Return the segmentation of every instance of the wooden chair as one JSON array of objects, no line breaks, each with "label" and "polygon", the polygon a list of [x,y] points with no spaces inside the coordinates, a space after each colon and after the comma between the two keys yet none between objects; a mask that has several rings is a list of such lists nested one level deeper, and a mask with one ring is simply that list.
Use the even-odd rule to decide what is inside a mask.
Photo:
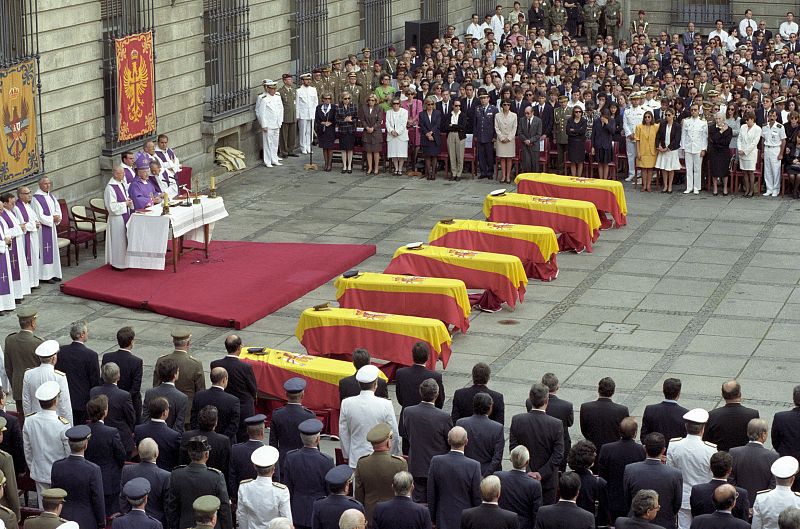
[{"label": "wooden chair", "polygon": [[550,145],[550,140],[545,135],[543,138],[542,145],[540,145],[539,160],[539,164],[541,172],[547,172],[548,165],[548,161]]},{"label": "wooden chair", "polygon": [[477,174],[477,159],[475,147],[473,142],[472,147],[465,147],[464,158],[464,165],[470,164],[471,172],[473,179]]},{"label": "wooden chair", "polygon": [[96,220],[102,222],[108,222],[108,212],[105,205],[103,198],[90,198],[90,208],[92,211]]},{"label": "wooden chair", "polygon": [[[57,228],[57,234],[60,239],[65,239],[69,241],[69,245],[75,248],[76,265],[79,265],[79,249],[81,244],[85,244],[88,249],[88,243],[94,239],[92,234],[84,231],[82,232],[78,231],[71,221],[67,205],[65,199],[58,199],[61,213],[61,218]],[[67,248],[68,266],[70,266],[69,251]],[[61,242],[58,246],[61,247]]]},{"label": "wooden chair", "polygon": [[448,148],[447,143],[447,133],[440,133],[440,150],[437,156],[437,161],[443,161],[445,170],[445,177],[449,178],[450,174],[450,160]]},{"label": "wooden chair", "polygon": [[70,208],[76,229],[80,232],[85,232],[91,234],[93,247],[93,257],[97,258],[97,247],[98,235],[102,234],[104,237],[107,227],[107,222],[98,221],[95,217],[91,208],[76,205]]},{"label": "wooden chair", "polygon": [[585,177],[591,178],[592,163],[592,159],[590,155],[592,147],[591,140],[585,140],[585,158],[583,164],[583,170],[581,174]]},{"label": "wooden chair", "polygon": [[[614,142],[618,144],[617,151],[615,157],[615,166],[619,170],[623,169],[627,172],[623,174],[624,178],[627,178],[628,161],[627,154],[627,143],[624,137],[620,142]],[[615,173],[615,177],[617,176]]]},{"label": "wooden chair", "polygon": [[[763,176],[763,151],[760,145],[758,149],[756,168],[754,172],[756,188],[754,194],[761,192],[761,183]],[[744,172],[741,170],[737,159],[737,162],[731,175],[730,186],[730,193],[734,193],[738,191],[740,182],[740,178],[744,176]]]}]

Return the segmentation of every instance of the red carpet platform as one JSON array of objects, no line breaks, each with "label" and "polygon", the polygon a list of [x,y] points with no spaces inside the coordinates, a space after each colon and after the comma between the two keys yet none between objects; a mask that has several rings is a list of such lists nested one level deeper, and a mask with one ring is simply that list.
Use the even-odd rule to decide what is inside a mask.
[{"label": "red carpet platform", "polygon": [[177,275],[169,265],[164,271],[132,269],[117,272],[107,264],[64,283],[61,290],[69,295],[107,302],[133,308],[146,309],[169,316],[216,326],[241,329],[288,304],[375,254],[375,245],[354,245],[213,241],[210,248],[210,258],[206,260],[201,250],[184,254],[179,262]]}]

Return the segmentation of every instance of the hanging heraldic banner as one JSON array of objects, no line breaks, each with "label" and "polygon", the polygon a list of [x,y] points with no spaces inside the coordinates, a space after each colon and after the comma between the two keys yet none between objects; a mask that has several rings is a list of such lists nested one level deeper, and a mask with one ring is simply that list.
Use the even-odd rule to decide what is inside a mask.
[{"label": "hanging heraldic banner", "polygon": [[155,96],[154,87],[153,34],[149,31],[115,40],[117,75],[118,109],[119,121],[118,128],[120,141],[128,140],[154,133],[156,129]]},{"label": "hanging heraldic banner", "polygon": [[39,170],[39,157],[37,153],[37,128],[34,96],[36,88],[35,64],[33,60],[29,60],[0,70],[0,112],[2,119],[0,126],[0,185],[4,186],[14,181],[23,179]]}]

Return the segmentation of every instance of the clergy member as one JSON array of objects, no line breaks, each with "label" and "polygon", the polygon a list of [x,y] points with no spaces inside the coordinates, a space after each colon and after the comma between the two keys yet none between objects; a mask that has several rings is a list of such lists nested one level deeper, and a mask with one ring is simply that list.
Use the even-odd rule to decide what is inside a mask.
[{"label": "clergy member", "polygon": [[121,167],[114,170],[113,176],[107,185],[104,192],[104,201],[108,214],[108,225],[105,240],[106,263],[110,264],[115,269],[127,269],[127,223],[130,217],[133,202],[129,197],[124,182],[124,171]]},{"label": "clergy member", "polygon": [[166,193],[170,199],[174,198],[178,193],[177,183],[174,178],[170,176],[169,172],[163,168],[159,158],[154,158],[149,162],[150,172],[149,179],[158,187],[160,193]]},{"label": "clergy member", "polygon": [[61,211],[60,206],[56,198],[50,191],[52,185],[51,181],[46,175],[39,179],[39,189],[33,194],[33,203],[41,228],[39,232],[40,238],[40,243],[39,247],[41,252],[40,263],[40,281],[53,282],[61,281],[62,272],[59,252],[57,242],[57,227],[61,221]]},{"label": "clergy member", "polygon": [[0,195],[0,201],[2,205],[0,212],[0,221],[4,226],[5,234],[13,239],[9,247],[9,257],[12,275],[12,289],[16,300],[21,301],[24,296],[31,293],[25,243],[25,228],[19,223],[14,212],[14,205],[17,199],[12,193],[7,192]]},{"label": "clergy member", "polygon": [[136,161],[137,177],[130,183],[128,190],[128,194],[133,203],[134,210],[142,210],[160,202],[159,191],[149,179],[149,173],[150,171],[149,164],[146,158],[143,156]]},{"label": "clergy member", "polygon": [[17,189],[17,195],[18,199],[15,205],[15,214],[20,224],[25,226],[25,238],[26,260],[29,271],[29,281],[31,289],[39,288],[39,270],[40,264],[39,235],[40,223],[32,204],[33,196],[29,187],[24,186]]},{"label": "clergy member", "polygon": [[174,151],[168,146],[169,140],[168,136],[164,134],[160,134],[157,139],[158,144],[155,150],[155,154],[161,162],[163,168],[169,172],[171,177],[176,178],[177,173],[181,172],[182,166],[180,161]]},{"label": "clergy member", "polygon": [[2,223],[0,223],[0,311],[7,311],[15,309],[15,301],[12,288],[11,270],[9,256],[8,245],[12,243],[11,237],[5,235]]},{"label": "clergy member", "polygon": [[129,151],[124,151],[121,156],[121,163],[120,167],[124,170],[126,184],[132,182],[136,175],[135,166],[135,156],[133,152]]}]

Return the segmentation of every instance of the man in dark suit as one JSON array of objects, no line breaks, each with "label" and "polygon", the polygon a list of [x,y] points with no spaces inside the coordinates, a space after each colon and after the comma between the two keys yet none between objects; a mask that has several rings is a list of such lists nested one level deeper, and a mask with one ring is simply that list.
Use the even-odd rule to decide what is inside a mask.
[{"label": "man in dark suit", "polygon": [[775,487],[775,478],[771,470],[771,466],[780,456],[773,450],[767,449],[764,445],[768,438],[768,428],[767,423],[763,418],[751,419],[747,427],[747,435],[750,441],[744,446],[731,448],[729,452],[732,458],[732,469],[730,477],[730,482],[747,490],[749,498],[755,499],[757,492]]},{"label": "man in dark suit", "polygon": [[179,368],[177,362],[172,359],[164,359],[159,364],[157,368],[157,374],[161,382],[159,385],[146,391],[144,399],[144,406],[142,418],[144,421],[150,419],[149,412],[149,403],[153,398],[163,397],[168,401],[170,413],[166,419],[166,424],[179,433],[183,433],[186,420],[185,419],[189,413],[188,406],[188,397],[182,392],[176,388],[175,383],[179,375]]},{"label": "man in dark suit", "polygon": [[748,444],[747,427],[750,420],[759,417],[759,411],[749,408],[742,405],[741,387],[737,380],[729,380],[722,385],[722,396],[725,401],[725,406],[709,411],[709,420],[705,429],[704,440],[716,444],[719,450],[728,451],[734,447],[743,446]]},{"label": "man in dark suit", "polygon": [[130,327],[123,327],[117,333],[117,340],[119,348],[117,351],[104,354],[102,360],[102,364],[113,362],[119,366],[121,375],[118,385],[120,388],[130,393],[136,416],[137,423],[140,422],[142,414],[142,403],[141,384],[143,373],[143,360],[132,353],[135,336],[134,330]]},{"label": "man in dark suit", "polygon": [[90,400],[87,407],[89,421],[90,435],[85,453],[85,458],[99,466],[101,471],[105,501],[105,509],[106,515],[110,516],[119,511],[119,500],[121,472],[127,456],[117,429],[102,423],[108,412],[108,398],[104,395],[98,395]]},{"label": "man in dark suit", "polygon": [[480,484],[482,504],[476,507],[466,509],[462,512],[460,529],[519,529],[519,524],[517,513],[502,508],[497,504],[501,494],[501,482],[497,476],[491,475],[484,478]]},{"label": "man in dark suit", "polygon": [[218,367],[211,370],[210,377],[211,385],[209,389],[197,392],[193,401],[190,422],[192,429],[197,429],[197,415],[200,409],[210,405],[216,407],[218,411],[218,423],[215,431],[228,437],[233,445],[236,441],[236,436],[239,426],[240,403],[238,398],[226,392],[225,389],[228,383],[228,373],[224,368]]},{"label": "man in dark suit", "polygon": [[[710,482],[694,485],[691,490],[690,498],[691,514],[693,518],[703,514],[712,514],[716,509],[713,500],[713,493],[720,486],[727,483],[732,469],[732,459],[729,453],[720,451],[712,455],[710,463],[713,478]],[[735,517],[747,521],[749,520],[750,499],[746,488],[736,487],[738,498],[732,512]]]},{"label": "man in dark suit", "polygon": [[519,121],[519,128],[518,135],[520,136],[522,153],[521,168],[521,172],[539,172],[539,163],[540,141],[542,134],[542,124],[541,119],[533,115],[533,110],[531,106],[527,106],[523,111],[523,115]]},{"label": "man in dark suit", "polygon": [[90,397],[93,398],[99,395],[105,395],[108,399],[108,413],[105,419],[107,425],[118,429],[124,447],[127,455],[132,454],[134,447],[133,431],[135,424],[135,413],[130,394],[116,386],[120,376],[119,368],[113,361],[102,366],[101,371],[104,383],[90,390]]},{"label": "man in dark suit", "polygon": [[298,427],[298,435],[302,436],[302,448],[293,450],[288,453],[282,466],[283,482],[289,489],[293,522],[296,528],[310,528],[312,524],[312,512],[309,506],[313,505],[313,501],[326,495],[327,488],[325,477],[328,471],[335,467],[331,457],[319,451],[319,440],[322,423],[316,417],[302,422]]},{"label": "man in dark suit", "polygon": [[[353,350],[352,358],[352,362],[356,370],[353,375],[340,379],[339,384],[339,388],[340,402],[346,398],[359,395],[361,390],[358,382],[356,379],[356,373],[362,367],[370,363],[371,359],[369,352],[365,349],[360,348]],[[378,383],[375,393],[376,396],[388,399],[388,393],[387,384],[385,380],[379,377],[377,381]]]},{"label": "man in dark suit", "polygon": [[87,420],[86,406],[89,400],[89,393],[92,388],[101,384],[99,363],[97,353],[85,346],[88,336],[88,329],[85,321],[77,321],[70,324],[70,336],[73,342],[59,348],[55,369],[66,373],[74,424],[84,424]]},{"label": "man in dark suit", "polygon": [[629,412],[626,406],[615,403],[611,400],[615,391],[615,382],[609,377],[605,377],[598,383],[598,400],[582,404],[580,410],[580,424],[581,432],[586,439],[594,443],[598,450],[605,444],[619,440],[620,436],[619,425],[623,418],[629,416]]},{"label": "man in dark suit", "polygon": [[488,418],[493,404],[491,396],[486,393],[477,393],[473,400],[473,416],[460,418],[455,424],[462,427],[467,431],[469,442],[465,449],[466,456],[479,462],[481,466],[481,473],[483,477],[490,475],[497,471],[502,470],[502,462],[505,439],[502,425]]},{"label": "man in dark suit", "polygon": [[663,435],[659,433],[651,433],[644,440],[645,449],[647,457],[644,461],[627,465],[625,469],[623,478],[624,496],[626,504],[630,505],[637,492],[643,489],[648,489],[656,491],[659,497],[660,509],[657,516],[653,519],[653,523],[667,529],[674,529],[676,525],[676,520],[682,504],[682,475],[680,470],[664,465],[661,459],[665,452],[665,441]]},{"label": "man in dark suit", "polygon": [[631,510],[633,517],[618,517],[614,523],[615,529],[661,529],[660,526],[650,523],[657,515],[659,508],[659,500],[658,495],[654,490],[642,489],[637,492],[632,501]]},{"label": "man in dark suit", "polygon": [[246,479],[255,479],[257,476],[257,472],[251,461],[251,455],[257,449],[265,445],[264,440],[264,425],[266,418],[263,414],[258,414],[245,419],[246,429],[248,440],[244,442],[236,444],[231,447],[231,452],[229,470],[227,473],[228,483],[228,488],[230,497],[238,497],[238,491],[239,483]]},{"label": "man in dark suit", "polygon": [[749,529],[750,525],[748,522],[734,517],[731,512],[737,502],[737,497],[735,488],[729,484],[723,484],[717,488],[713,493],[713,500],[716,511],[710,514],[704,514],[694,518],[691,524],[691,529]]},{"label": "man in dark suit", "polygon": [[162,529],[162,522],[151,516],[146,510],[151,487],[150,482],[144,478],[134,478],[126,483],[123,492],[125,498],[131,509],[128,513],[114,519],[112,529]]},{"label": "man in dark suit", "polygon": [[427,503],[431,518],[437,529],[460,529],[462,511],[480,504],[480,466],[478,462],[468,458],[463,453],[468,440],[466,430],[456,425],[450,431],[448,435],[448,443],[450,447],[450,453],[434,456],[431,460],[427,486]]},{"label": "man in dark suit", "polygon": [[[560,388],[559,380],[555,374],[549,372],[544,374],[541,381],[547,387],[549,392],[547,409],[546,411],[547,415],[558,419],[562,421],[564,432],[564,451],[565,455],[559,468],[563,472],[565,471],[567,462],[566,454],[568,454],[571,446],[571,439],[569,429],[574,423],[574,412],[572,403],[557,396],[557,392]],[[531,411],[532,405],[529,397],[525,403],[527,411]]]},{"label": "man in dark suit", "polygon": [[432,524],[429,512],[425,506],[415,503],[411,499],[413,488],[413,477],[407,471],[400,471],[395,474],[392,481],[392,486],[395,496],[391,499],[378,503],[375,508],[372,526],[376,529],[431,529]]},{"label": "man in dark suit", "polygon": [[211,362],[210,366],[212,370],[218,367],[224,368],[228,374],[228,382],[225,388],[226,392],[238,398],[240,409],[237,442],[244,442],[248,440],[246,419],[255,415],[255,401],[257,397],[257,386],[255,376],[251,365],[239,358],[242,348],[242,342],[240,337],[236,335],[230,335],[225,339],[226,356],[220,359]]},{"label": "man in dark suit", "polygon": [[[158,456],[158,447],[155,441],[151,439],[145,439],[138,444],[138,451],[141,462],[133,465],[125,465],[122,470],[121,484],[124,496],[124,487],[127,482],[138,477],[147,479],[151,487],[145,511],[151,516],[159,521],[166,527],[165,506],[169,494],[170,478],[170,473],[158,467],[155,462]],[[125,497],[121,497],[120,502],[121,512],[126,513],[132,508]]]},{"label": "man in dark suit", "polygon": [[530,459],[528,449],[521,445],[514,448],[509,455],[513,469],[508,471],[498,471],[493,474],[500,479],[503,492],[500,497],[499,502],[500,508],[517,513],[520,529],[534,529],[537,514],[542,504],[542,490],[540,482],[536,480],[527,474],[527,467]]},{"label": "man in dark suit", "polygon": [[302,448],[303,444],[297,427],[306,420],[316,417],[315,413],[301,405],[305,388],[307,384],[305,380],[299,377],[294,377],[284,382],[284,387],[287,397],[287,404],[273,412],[270,424],[269,445],[279,449],[279,458],[274,477],[276,481],[283,482],[281,468],[285,460],[285,456],[289,451]]},{"label": "man in dark suit", "polygon": [[135,441],[137,445],[147,438],[151,438],[158,444],[159,454],[156,464],[163,469],[170,472],[178,465],[181,442],[181,434],[168,426],[166,421],[170,413],[169,403],[164,397],[157,397],[149,401],[148,410],[149,420],[135,427]]},{"label": "man in dark suit", "polygon": [[542,120],[542,134],[552,140],[552,134],[554,122],[554,106],[547,100],[547,96],[545,92],[541,92],[537,94],[538,104],[533,105],[534,115]]},{"label": "man in dark suit", "polygon": [[589,512],[577,506],[576,502],[581,486],[581,478],[574,472],[563,473],[558,481],[558,487],[560,494],[560,499],[556,504],[543,506],[538,512],[535,529],[592,529],[596,526],[594,516]]},{"label": "man in dark suit", "polygon": [[595,467],[597,474],[607,481],[607,492],[609,503],[609,512],[612,524],[615,518],[627,516],[630,507],[625,500],[623,479],[626,466],[632,463],[640,462],[645,459],[644,447],[635,440],[638,427],[634,418],[626,417],[620,424],[621,439],[611,443],[607,443],[600,449]]},{"label": "man in dark suit", "polygon": [[216,408],[212,406],[207,406],[200,410],[198,417],[198,429],[187,431],[182,436],[179,457],[179,463],[183,465],[191,463],[190,443],[191,439],[197,437],[206,437],[206,443],[211,447],[211,452],[206,463],[208,467],[222,471],[229,468],[230,452],[230,440],[227,436],[217,433],[215,430],[217,424],[218,414]]},{"label": "man in dark suit", "polygon": [[[777,451],[780,456],[791,456],[797,459],[800,458],[800,385],[796,385],[793,390],[793,401],[795,406],[792,410],[777,412],[773,417],[771,438],[773,448]],[[794,490],[798,489],[797,485]]]},{"label": "man in dark suit", "polygon": [[450,98],[450,92],[446,90],[442,90],[442,99],[436,103],[435,108],[440,112],[442,116],[446,116],[452,111],[453,107],[453,102]]},{"label": "man in dark suit", "polygon": [[492,397],[493,405],[489,418],[501,424],[504,424],[504,399],[502,394],[487,387],[490,378],[491,370],[487,363],[479,362],[472,367],[472,377],[473,385],[466,388],[461,388],[455,391],[453,397],[451,417],[455,424],[461,417],[467,417],[473,415],[473,405],[474,395],[481,392],[486,393]]},{"label": "man in dark suit", "polygon": [[475,118],[475,112],[480,104],[479,99],[476,94],[474,85],[472,83],[468,83],[465,87],[465,96],[462,100],[462,112],[466,114],[467,118],[466,123],[466,133],[470,134],[473,133]]},{"label": "man in dark suit", "polygon": [[408,407],[404,410],[403,419],[404,427],[410,447],[408,461],[409,471],[414,478],[414,501],[424,503],[427,493],[427,482],[430,463],[432,457],[446,453],[449,449],[447,437],[452,425],[450,417],[447,413],[433,406],[438,394],[438,383],[432,379],[426,379],[420,385],[419,390],[422,400],[419,404]]},{"label": "man in dark suit", "polygon": [[51,487],[65,490],[71,500],[65,503],[61,513],[64,518],[78,523],[80,527],[92,528],[105,526],[105,504],[103,494],[103,480],[99,466],[84,457],[91,431],[87,425],[80,425],[69,429],[65,433],[70,445],[71,455],[53,463],[51,474]]},{"label": "man in dark suit", "polygon": [[480,105],[476,108],[474,120],[473,124],[474,144],[477,148],[477,155],[480,172],[479,178],[492,178],[495,163],[494,152],[494,147],[495,131],[494,124],[495,116],[498,111],[496,106],[490,104],[490,95],[483,88],[479,92],[479,97]]},{"label": "man in dark suit", "polygon": [[428,344],[424,342],[417,342],[412,348],[412,366],[401,368],[397,370],[395,378],[396,398],[401,407],[399,422],[399,434],[403,437],[402,446],[403,454],[408,455],[408,444],[404,430],[403,421],[403,410],[408,407],[421,403],[420,384],[425,380],[431,378],[435,380],[439,387],[439,392],[434,405],[441,410],[443,406],[445,396],[441,373],[429,370],[425,366],[428,361],[430,353]]},{"label": "man in dark suit", "polygon": [[660,403],[647,405],[642,418],[641,439],[651,432],[658,432],[664,435],[668,447],[670,439],[686,437],[686,430],[683,416],[688,410],[678,404],[682,384],[680,380],[675,378],[668,378],[663,382],[662,389],[665,399]]},{"label": "man in dark suit", "polygon": [[555,501],[559,467],[564,457],[564,448],[563,427],[561,421],[547,415],[546,410],[548,402],[548,388],[544,384],[534,383],[531,388],[529,395],[532,405],[532,411],[515,415],[512,419],[509,438],[509,449],[513,450],[518,445],[524,445],[532,455],[529,464],[529,470],[533,473],[533,477],[541,481],[543,502],[547,506]]},{"label": "man in dark suit", "polygon": [[6,395],[4,391],[0,388],[0,417],[6,420],[6,430],[0,433],[0,438],[3,438],[0,442],[0,449],[10,455],[13,461],[15,473],[20,474],[25,472],[27,468],[27,463],[25,459],[23,439],[20,423],[17,417],[5,411]]}]

